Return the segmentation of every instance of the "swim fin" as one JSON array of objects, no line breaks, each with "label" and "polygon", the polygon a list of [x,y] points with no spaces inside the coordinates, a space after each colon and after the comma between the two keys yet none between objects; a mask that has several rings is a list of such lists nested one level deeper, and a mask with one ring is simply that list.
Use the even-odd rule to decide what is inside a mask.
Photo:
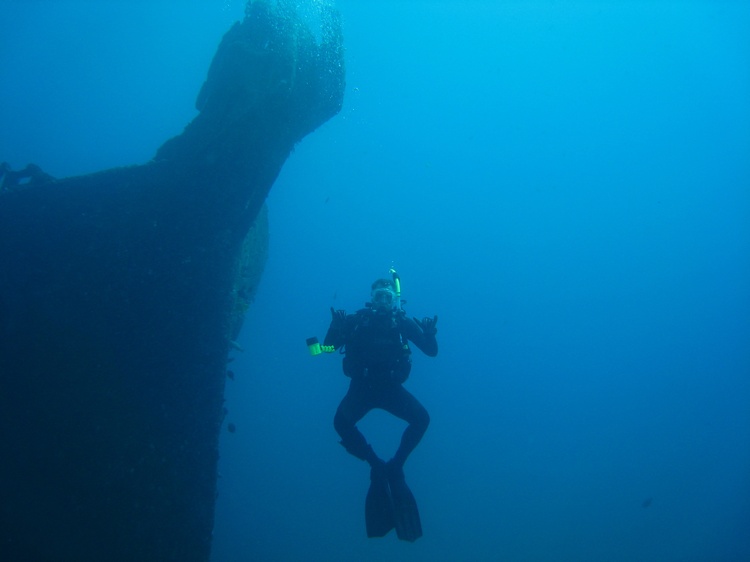
[{"label": "swim fin", "polygon": [[413,542],[422,536],[421,520],[415,498],[406,483],[402,467],[388,462],[385,467],[392,501],[395,527],[398,539]]},{"label": "swim fin", "polygon": [[383,537],[394,528],[395,524],[394,511],[394,507],[389,488],[388,476],[387,476],[385,463],[381,461],[372,466],[370,475],[371,483],[366,497],[365,508],[365,514],[367,537]]}]

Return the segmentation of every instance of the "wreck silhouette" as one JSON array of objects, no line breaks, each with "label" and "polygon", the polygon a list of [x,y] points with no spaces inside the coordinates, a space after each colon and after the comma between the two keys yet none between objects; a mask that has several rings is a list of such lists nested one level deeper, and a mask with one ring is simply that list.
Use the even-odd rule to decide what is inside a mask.
[{"label": "wreck silhouette", "polygon": [[179,136],[165,142],[149,163],[56,180],[35,165],[15,173],[7,164],[0,172],[0,442],[3,448],[0,466],[0,560],[100,561],[141,560],[207,561],[210,555],[216,488],[219,432],[223,421],[223,396],[228,354],[262,270],[267,238],[262,204],[294,144],[341,110],[345,78],[340,17],[334,9],[318,5],[321,29],[311,30],[288,2],[248,2],[244,20],[234,25],[223,37],[197,100],[198,115]]}]

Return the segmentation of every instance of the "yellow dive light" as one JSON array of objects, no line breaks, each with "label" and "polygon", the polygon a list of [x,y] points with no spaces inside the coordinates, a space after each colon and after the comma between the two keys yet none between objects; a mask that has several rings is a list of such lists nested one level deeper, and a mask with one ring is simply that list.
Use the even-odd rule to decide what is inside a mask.
[{"label": "yellow dive light", "polygon": [[334,346],[321,345],[317,337],[309,337],[306,341],[309,351],[312,356],[316,356],[322,353],[333,353],[335,350]]}]

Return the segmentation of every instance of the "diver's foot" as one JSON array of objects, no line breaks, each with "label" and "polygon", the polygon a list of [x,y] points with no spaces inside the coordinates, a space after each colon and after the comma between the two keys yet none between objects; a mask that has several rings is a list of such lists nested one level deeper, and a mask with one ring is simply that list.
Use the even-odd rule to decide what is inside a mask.
[{"label": "diver's foot", "polygon": [[379,462],[377,462],[370,464],[371,469],[370,476],[371,482],[379,481],[388,480],[389,476],[386,463],[382,460],[378,459]]},{"label": "diver's foot", "polygon": [[365,501],[365,516],[367,537],[383,537],[395,527],[395,517],[393,501],[390,493],[388,477],[386,470],[386,463],[378,458],[378,462],[372,463],[370,477],[371,483]]},{"label": "diver's foot", "polygon": [[398,462],[394,459],[390,459],[387,463],[384,463],[386,474],[388,475],[388,479],[394,481],[404,481],[405,477],[403,469],[403,463]]},{"label": "diver's foot", "polygon": [[394,507],[394,525],[399,539],[412,542],[422,536],[421,522],[416,501],[405,480],[403,464],[392,460],[385,464],[385,470]]}]

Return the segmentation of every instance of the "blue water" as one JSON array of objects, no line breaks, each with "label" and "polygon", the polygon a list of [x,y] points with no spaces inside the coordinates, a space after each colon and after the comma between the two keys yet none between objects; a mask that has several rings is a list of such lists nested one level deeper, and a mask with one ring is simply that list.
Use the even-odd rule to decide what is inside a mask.
[{"label": "blue water", "polygon": [[[750,5],[744,2],[342,2],[348,78],[341,114],[299,144],[270,194],[271,247],[266,272],[242,333],[227,389],[228,419],[238,431],[223,432],[213,562],[401,560],[750,561],[750,182]],[[193,102],[223,32],[243,14],[242,1],[207,2],[5,2],[1,6],[0,158],[18,168],[33,161],[54,176],[66,176],[145,161],[194,116]],[[405,469],[420,506],[425,536],[414,544],[365,538],[363,513],[369,470],[337,445],[332,416],[348,385],[337,356],[309,357],[304,338],[326,333],[330,306],[354,311],[367,300],[369,285],[393,264],[400,273],[410,315],[438,315],[440,354],[433,359],[417,354],[407,387],[429,409],[432,424]],[[360,426],[383,457],[396,447],[403,423],[375,411]]]}]

